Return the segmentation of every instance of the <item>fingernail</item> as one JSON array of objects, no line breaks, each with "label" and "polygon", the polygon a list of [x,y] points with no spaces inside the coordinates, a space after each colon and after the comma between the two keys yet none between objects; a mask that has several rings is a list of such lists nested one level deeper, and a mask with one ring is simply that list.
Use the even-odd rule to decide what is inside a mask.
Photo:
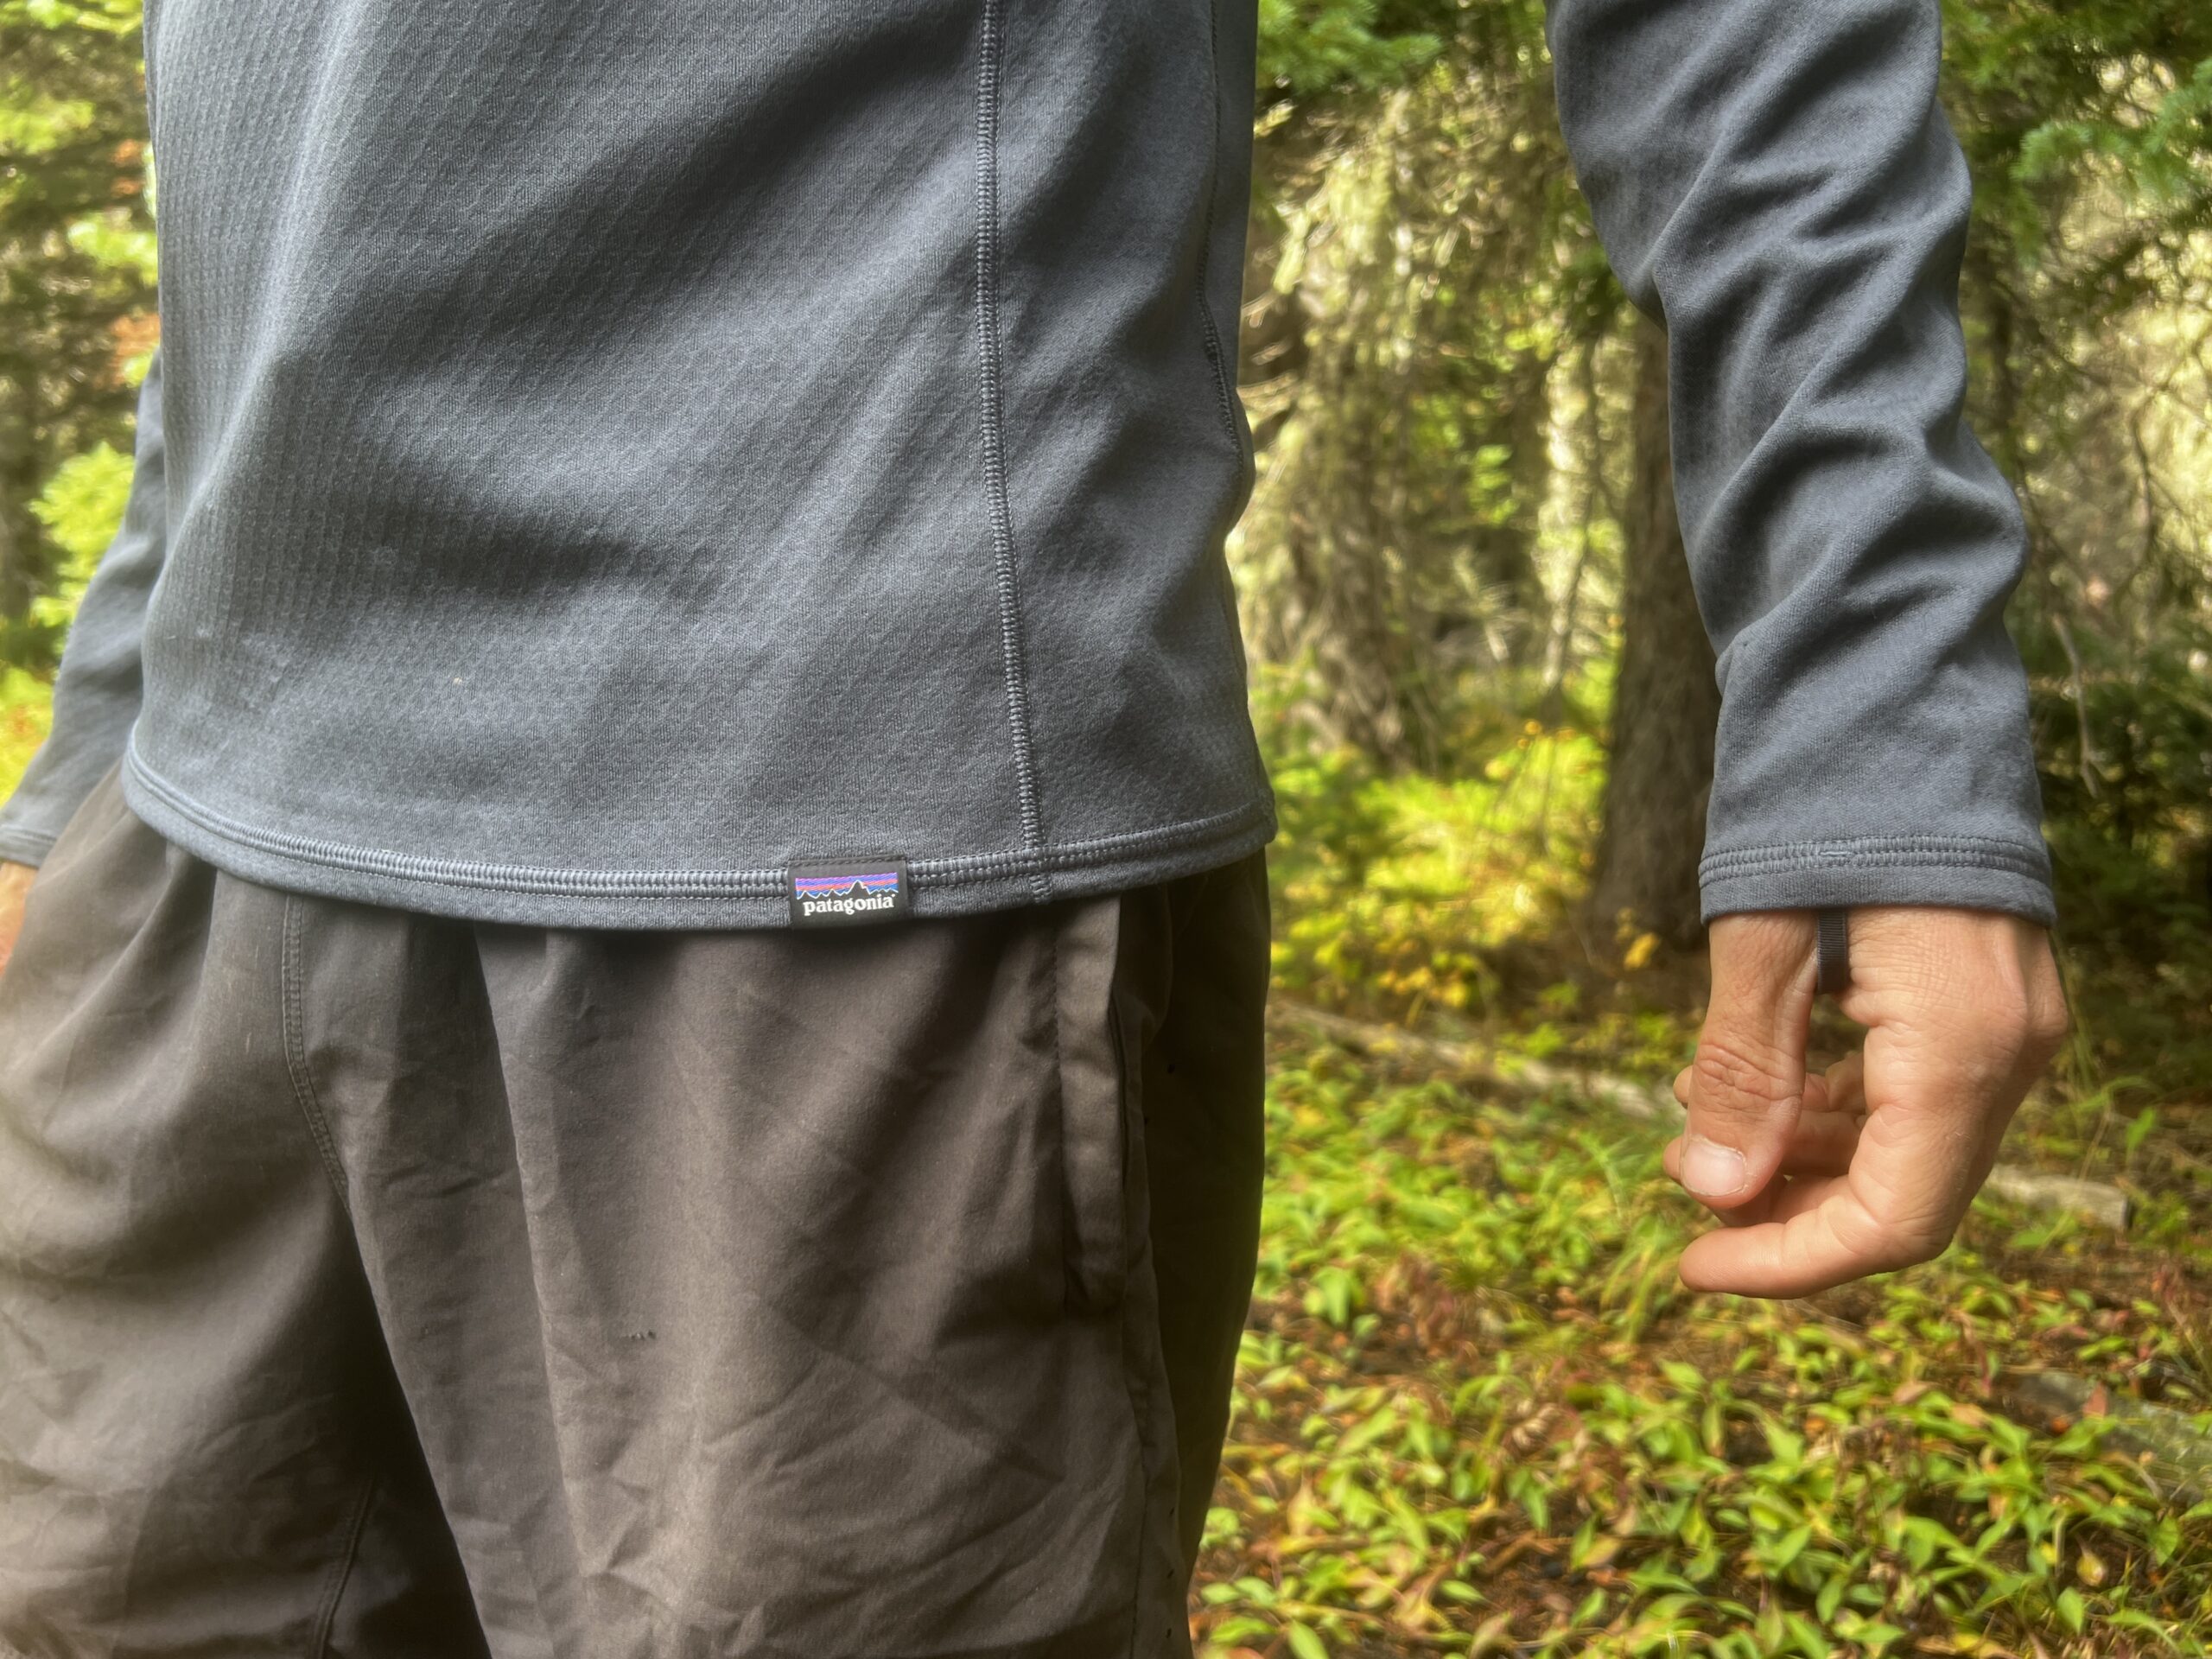
[{"label": "fingernail", "polygon": [[1687,1139],[1681,1163],[1682,1185],[1690,1192],[1703,1198],[1723,1198],[1737,1192],[1745,1184],[1746,1166],[1742,1153],[1694,1134]]}]

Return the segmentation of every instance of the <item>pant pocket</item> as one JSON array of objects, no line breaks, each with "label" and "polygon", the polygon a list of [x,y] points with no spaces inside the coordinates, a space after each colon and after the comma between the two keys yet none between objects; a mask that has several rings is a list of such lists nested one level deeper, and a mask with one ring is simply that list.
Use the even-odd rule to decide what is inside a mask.
[{"label": "pant pocket", "polygon": [[1055,940],[1055,981],[1058,1000],[1058,1078],[1064,1251],[1070,1300],[1081,1308],[1105,1311],[1120,1304],[1128,1280],[1129,1145],[1126,1057],[1114,985],[1122,908],[1118,896],[1082,903],[1073,908]]}]

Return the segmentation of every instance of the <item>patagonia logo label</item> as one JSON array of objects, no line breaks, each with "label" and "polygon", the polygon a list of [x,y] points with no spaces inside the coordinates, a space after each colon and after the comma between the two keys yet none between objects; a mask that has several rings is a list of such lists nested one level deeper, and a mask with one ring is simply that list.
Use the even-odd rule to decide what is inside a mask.
[{"label": "patagonia logo label", "polygon": [[837,863],[795,866],[790,869],[790,918],[794,925],[840,925],[890,920],[910,913],[910,880],[906,861],[893,857]]}]

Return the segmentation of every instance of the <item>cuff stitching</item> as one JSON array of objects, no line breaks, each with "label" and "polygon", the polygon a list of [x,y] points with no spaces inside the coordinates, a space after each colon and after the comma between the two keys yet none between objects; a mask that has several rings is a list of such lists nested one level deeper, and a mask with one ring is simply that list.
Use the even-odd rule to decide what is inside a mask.
[{"label": "cuff stitching", "polygon": [[2047,881],[2049,861],[2043,847],[1983,836],[1865,837],[1820,842],[1788,842],[1708,853],[1700,862],[1700,881],[1712,882],[1756,875],[1813,870],[1878,868],[1961,868],[2004,870]]},{"label": "cuff stitching", "polygon": [[[42,861],[58,839],[57,835],[22,824],[0,822],[0,860],[36,865]],[[5,1659],[5,1649],[0,1649],[0,1659]]]}]

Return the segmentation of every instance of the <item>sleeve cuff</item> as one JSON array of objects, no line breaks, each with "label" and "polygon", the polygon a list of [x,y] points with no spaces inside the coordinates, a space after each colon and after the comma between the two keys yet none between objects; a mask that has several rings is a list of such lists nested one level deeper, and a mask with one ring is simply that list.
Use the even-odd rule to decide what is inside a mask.
[{"label": "sleeve cuff", "polygon": [[1721,914],[1761,910],[1916,905],[2002,911],[2052,927],[2056,920],[2047,851],[2040,845],[1969,837],[1899,837],[1788,843],[1710,853],[1700,867],[1703,918],[1708,923]]},{"label": "sleeve cuff", "polygon": [[17,824],[0,823],[0,861],[36,867],[41,865],[57,837],[54,835]]}]

